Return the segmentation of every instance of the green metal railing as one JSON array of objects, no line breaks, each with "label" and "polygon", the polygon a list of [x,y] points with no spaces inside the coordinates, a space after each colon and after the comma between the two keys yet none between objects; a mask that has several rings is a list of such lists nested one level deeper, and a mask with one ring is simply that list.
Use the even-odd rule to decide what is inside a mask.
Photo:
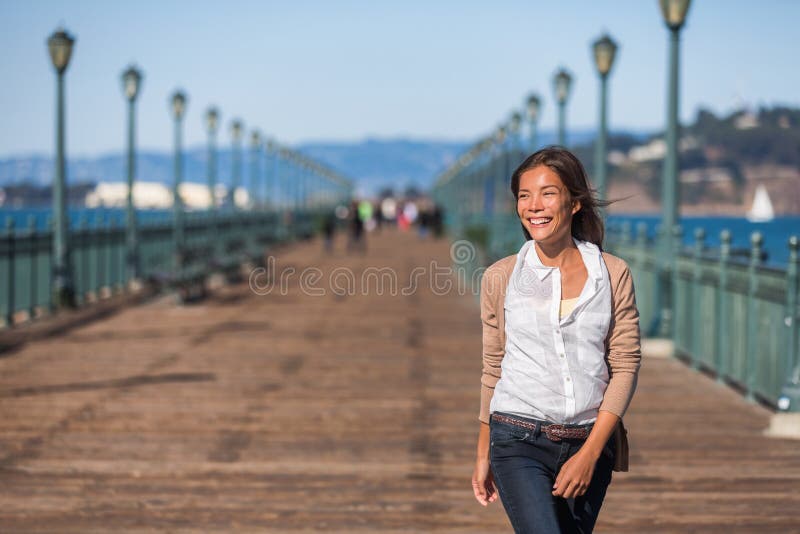
[{"label": "green metal railing", "polygon": [[[786,270],[762,266],[762,237],[758,232],[752,235],[749,262],[732,262],[730,255],[731,234],[724,230],[720,237],[721,247],[717,250],[705,247],[705,232],[698,230],[695,235],[695,244],[690,250],[680,246],[681,236],[677,231],[673,247],[674,267],[670,273],[675,316],[672,334],[676,355],[687,360],[693,368],[710,371],[722,382],[732,383],[741,389],[749,399],[761,399],[773,405],[782,405],[786,385],[797,382],[799,321],[798,298],[798,242],[795,236],[789,240],[790,260]],[[656,245],[646,239],[646,227],[642,224],[633,240],[628,229],[610,229],[606,244],[608,250],[627,260],[632,269],[643,329],[656,321],[657,315],[659,263]]]},{"label": "green metal railing", "polygon": [[[176,271],[174,262],[173,227],[171,219],[141,223],[138,230],[140,235],[139,256],[143,281],[159,284],[174,284],[238,266],[248,259],[259,260],[268,245],[310,236],[315,232],[314,223],[318,216],[316,209],[292,212],[292,225],[284,224],[286,213],[271,211],[186,213],[184,217],[185,248],[181,252],[181,267]],[[13,326],[21,314],[31,318],[56,309],[51,289],[53,229],[37,230],[32,219],[26,228],[16,228],[10,217],[0,237],[0,313],[6,326]],[[121,224],[108,224],[90,227],[84,217],[70,233],[70,260],[77,305],[83,305],[124,291],[130,281],[125,259],[126,251],[125,227]]]}]

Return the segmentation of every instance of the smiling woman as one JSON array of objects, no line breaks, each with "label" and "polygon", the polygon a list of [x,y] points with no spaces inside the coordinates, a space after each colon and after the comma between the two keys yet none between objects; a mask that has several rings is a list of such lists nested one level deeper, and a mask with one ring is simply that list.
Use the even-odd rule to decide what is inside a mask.
[{"label": "smiling woman", "polygon": [[639,326],[631,275],[623,260],[602,252],[603,224],[597,208],[607,202],[595,199],[582,165],[574,155],[560,147],[548,147],[528,157],[512,175],[511,188],[517,201],[517,213],[527,240],[518,254],[502,259],[487,269],[481,286],[481,314],[483,325],[483,370],[481,393],[480,430],[472,485],[476,499],[484,506],[500,498],[516,533],[592,532],[613,471],[627,470],[627,441],[621,420],[633,395],[640,362]]}]

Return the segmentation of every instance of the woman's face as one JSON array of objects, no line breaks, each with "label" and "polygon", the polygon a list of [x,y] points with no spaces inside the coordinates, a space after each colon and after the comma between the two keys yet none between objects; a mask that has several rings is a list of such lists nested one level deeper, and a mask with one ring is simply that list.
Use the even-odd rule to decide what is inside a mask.
[{"label": "woman's face", "polygon": [[523,225],[530,235],[537,243],[554,245],[561,243],[568,245],[571,239],[571,225],[572,217],[580,208],[580,202],[572,199],[570,193],[558,175],[546,165],[540,165],[523,173],[520,177],[520,185],[517,202],[517,213]]}]

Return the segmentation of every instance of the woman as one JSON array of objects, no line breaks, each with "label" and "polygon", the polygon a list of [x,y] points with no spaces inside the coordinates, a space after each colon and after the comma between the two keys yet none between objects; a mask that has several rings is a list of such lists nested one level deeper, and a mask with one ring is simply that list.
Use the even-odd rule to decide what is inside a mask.
[{"label": "woman", "polygon": [[575,155],[560,147],[548,147],[528,157],[513,174],[511,184],[526,241],[519,253],[494,263],[484,274],[481,291],[481,314],[483,325],[483,366],[479,439],[472,483],[476,499],[484,506],[497,500],[498,492],[516,533],[592,532],[613,470],[627,470],[627,442],[621,422],[635,388],[640,359],[639,326],[631,273],[623,260],[602,252],[603,224],[584,169]]}]

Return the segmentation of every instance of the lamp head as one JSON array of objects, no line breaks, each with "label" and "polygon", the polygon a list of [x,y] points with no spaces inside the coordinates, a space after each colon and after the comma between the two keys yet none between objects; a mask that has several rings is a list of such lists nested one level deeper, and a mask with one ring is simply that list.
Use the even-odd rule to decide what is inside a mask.
[{"label": "lamp head", "polygon": [[536,122],[538,119],[540,109],[541,101],[538,95],[534,94],[530,94],[527,100],[527,113],[528,119],[532,122]]},{"label": "lamp head", "polygon": [[219,113],[217,107],[210,107],[206,112],[205,116],[206,126],[209,133],[214,133],[217,131],[219,120]]},{"label": "lamp head", "polygon": [[554,81],[554,86],[557,100],[559,104],[564,104],[568,97],[572,81],[572,77],[566,69],[562,68],[555,74]]},{"label": "lamp head", "polygon": [[243,125],[241,121],[235,118],[231,123],[230,128],[232,137],[234,141],[239,141],[241,138],[243,130]]},{"label": "lamp head", "polygon": [[52,63],[57,72],[61,75],[66,69],[70,60],[72,50],[75,40],[65,29],[59,27],[49,38],[47,42],[48,48]]},{"label": "lamp head", "polygon": [[497,128],[494,139],[496,144],[501,144],[505,141],[506,137],[506,127],[501,125]]},{"label": "lamp head", "polygon": [[141,72],[133,65],[131,65],[123,72],[122,77],[123,90],[126,97],[129,101],[133,101],[137,98],[143,76]]},{"label": "lamp head", "polygon": [[664,21],[668,28],[672,30],[679,30],[685,22],[686,17],[690,4],[690,0],[659,0],[661,10]]},{"label": "lamp head", "polygon": [[178,90],[172,95],[171,102],[173,116],[178,120],[182,119],[184,115],[187,103],[187,98],[184,92]]},{"label": "lamp head", "polygon": [[593,43],[593,51],[596,67],[601,77],[607,76],[612,67],[618,47],[616,43],[606,34]]}]

